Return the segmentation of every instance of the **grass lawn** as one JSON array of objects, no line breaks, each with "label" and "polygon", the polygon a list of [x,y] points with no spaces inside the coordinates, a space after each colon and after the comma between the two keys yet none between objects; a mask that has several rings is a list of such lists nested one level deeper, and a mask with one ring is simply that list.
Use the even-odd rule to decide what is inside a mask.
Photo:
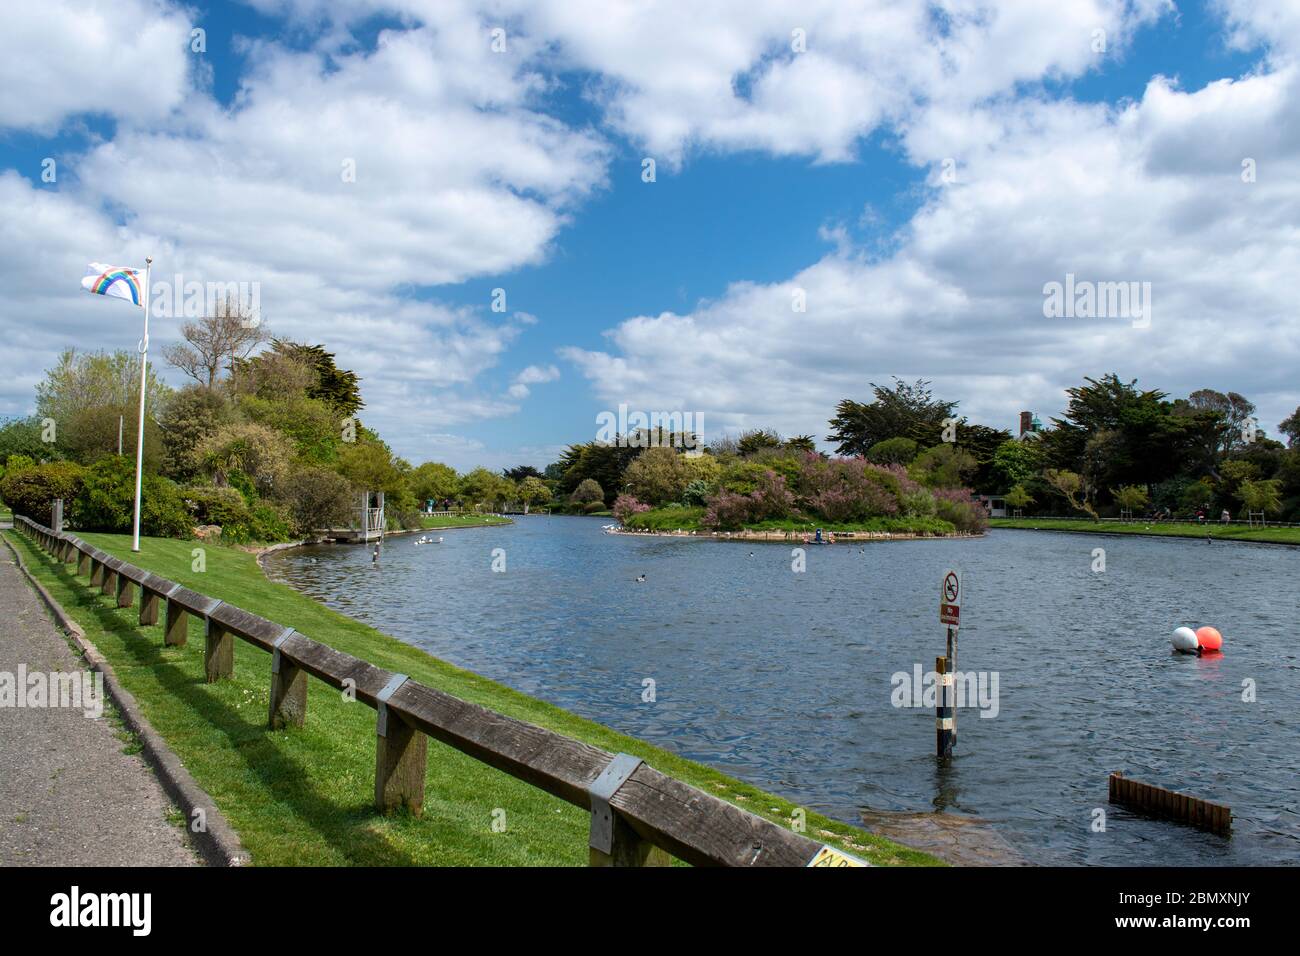
[{"label": "grass lawn", "polygon": [[[382,816],[373,811],[375,712],[363,704],[349,703],[334,689],[310,679],[305,727],[272,733],[266,729],[271,656],[236,639],[234,678],[214,685],[204,684],[202,623],[191,621],[188,645],[164,648],[161,627],[138,628],[136,608],[118,609],[66,566],[56,564],[23,536],[5,530],[33,572],[100,648],[149,719],[237,830],[257,865],[586,865],[589,813],[431,740],[424,817]],[[80,537],[99,548],[208,595],[218,597],[347,652],[454,695],[612,751],[636,754],[658,769],[763,816],[790,825],[795,804],[446,663],[264,578],[252,554],[231,547],[207,546],[205,572],[191,571],[193,541],[142,538],[140,554],[131,555],[129,535],[84,534]],[[881,865],[936,864],[933,858],[808,811],[806,835],[836,845]],[[493,833],[494,810],[505,810],[506,831]]]},{"label": "grass lawn", "polygon": [[496,515],[460,514],[451,515],[430,515],[421,517],[421,527],[425,529],[434,529],[491,526],[512,523],[511,519]]},{"label": "grass lawn", "polygon": [[989,522],[991,528],[1007,528],[1112,534],[1131,534],[1161,536],[1204,538],[1208,535],[1221,540],[1235,540],[1300,545],[1300,527],[1276,527],[1252,528],[1241,525],[1223,525],[1213,522],[1203,524],[1146,522],[1140,521],[1126,522],[1110,521],[1096,522],[1086,519],[991,518]]}]

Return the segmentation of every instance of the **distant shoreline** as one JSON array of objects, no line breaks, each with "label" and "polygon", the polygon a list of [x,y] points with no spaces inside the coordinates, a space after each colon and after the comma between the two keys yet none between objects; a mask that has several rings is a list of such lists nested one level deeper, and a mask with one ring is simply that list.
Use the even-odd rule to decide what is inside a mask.
[{"label": "distant shoreline", "polygon": [[1019,530],[1102,535],[1117,537],[1128,536],[1179,538],[1192,540],[1234,543],[1252,543],[1300,547],[1300,527],[1253,528],[1208,522],[1204,524],[1176,524],[1138,521],[1122,523],[1114,521],[1096,522],[1086,519],[1020,519],[992,518],[989,522],[989,530]]},{"label": "distant shoreline", "polygon": [[[632,536],[660,536],[728,541],[741,541],[765,543],[806,543],[813,536],[813,532],[744,530],[728,532],[724,531],[667,531],[612,528],[607,533]],[[979,538],[985,535],[965,532],[942,533],[932,532],[837,531],[823,534],[823,540],[827,545],[894,540]],[[835,541],[829,540],[829,534],[834,534]]]}]

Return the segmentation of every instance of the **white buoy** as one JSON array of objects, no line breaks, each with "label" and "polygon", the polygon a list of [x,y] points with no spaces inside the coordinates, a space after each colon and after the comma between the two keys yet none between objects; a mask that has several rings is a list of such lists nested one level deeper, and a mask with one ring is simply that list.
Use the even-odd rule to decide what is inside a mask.
[{"label": "white buoy", "polygon": [[1196,653],[1199,645],[1197,635],[1191,628],[1183,626],[1175,629],[1172,634],[1171,643],[1177,651],[1185,653]]}]

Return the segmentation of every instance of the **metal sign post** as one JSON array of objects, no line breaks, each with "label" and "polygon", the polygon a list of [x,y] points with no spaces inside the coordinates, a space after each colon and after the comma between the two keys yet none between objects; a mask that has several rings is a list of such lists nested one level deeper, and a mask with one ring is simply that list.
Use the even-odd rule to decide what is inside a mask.
[{"label": "metal sign post", "polygon": [[940,620],[947,628],[945,657],[937,660],[936,672],[939,680],[936,723],[937,752],[940,758],[950,757],[956,742],[957,707],[955,682],[956,678],[957,633],[960,622],[961,588],[961,577],[958,571],[949,568],[944,574],[941,584]]}]

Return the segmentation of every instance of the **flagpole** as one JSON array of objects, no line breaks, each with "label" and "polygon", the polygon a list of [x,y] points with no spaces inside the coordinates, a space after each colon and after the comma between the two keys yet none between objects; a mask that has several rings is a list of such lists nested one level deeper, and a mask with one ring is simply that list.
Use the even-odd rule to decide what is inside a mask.
[{"label": "flagpole", "polygon": [[148,329],[150,306],[150,275],[152,258],[147,256],[143,294],[144,318],[144,334],[138,350],[141,357],[141,378],[136,463],[132,552],[139,552],[139,539],[140,525],[145,406],[147,374],[147,355],[149,338]]}]

